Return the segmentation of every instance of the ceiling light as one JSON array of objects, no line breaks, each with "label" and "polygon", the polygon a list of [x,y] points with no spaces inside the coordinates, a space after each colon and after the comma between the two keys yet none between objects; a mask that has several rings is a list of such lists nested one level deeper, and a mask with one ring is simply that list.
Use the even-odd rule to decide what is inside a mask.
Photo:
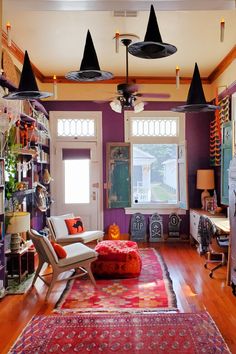
[{"label": "ceiling light", "polygon": [[121,102],[117,99],[114,100],[110,102],[110,106],[112,109],[114,111],[118,113],[121,113],[122,111],[122,107]]},{"label": "ceiling light", "polygon": [[144,103],[143,102],[139,102],[141,103],[136,103],[138,104],[134,105],[134,112],[137,113],[142,112],[144,109]]}]

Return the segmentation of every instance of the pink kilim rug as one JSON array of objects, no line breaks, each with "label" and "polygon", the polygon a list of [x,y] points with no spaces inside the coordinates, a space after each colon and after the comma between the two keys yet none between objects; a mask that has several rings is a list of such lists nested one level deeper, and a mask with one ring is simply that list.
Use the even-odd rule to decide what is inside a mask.
[{"label": "pink kilim rug", "polygon": [[136,278],[122,279],[96,279],[97,287],[94,287],[90,280],[86,279],[76,279],[69,283],[67,288],[56,306],[57,311],[93,311],[123,311],[151,310],[176,310],[176,298],[172,287],[172,283],[166,266],[160,255],[152,248],[147,249],[140,249],[142,261],[142,268],[140,276]]},{"label": "pink kilim rug", "polygon": [[82,354],[89,353],[96,354],[100,353],[107,354],[115,353],[120,354],[158,354],[162,353],[169,354],[196,354],[200,353],[211,354],[221,354],[230,353],[221,335],[209,314],[205,312],[199,313],[147,313],[143,314],[139,313],[133,314],[126,313],[108,314],[103,313],[97,314],[60,315],[40,316],[35,316],[25,329],[8,354],[15,354],[20,353],[25,354],[62,353],[73,354],[78,353]]}]

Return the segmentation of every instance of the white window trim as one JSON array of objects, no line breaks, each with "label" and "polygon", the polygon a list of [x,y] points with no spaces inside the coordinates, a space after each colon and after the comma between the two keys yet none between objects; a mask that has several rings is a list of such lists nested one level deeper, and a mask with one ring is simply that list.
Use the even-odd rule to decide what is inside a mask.
[{"label": "white window trim", "polygon": [[160,206],[155,205],[155,206],[149,208],[140,206],[137,208],[133,207],[129,207],[125,208],[125,214],[130,215],[130,214],[141,213],[145,215],[153,214],[157,212],[162,214],[163,215],[169,215],[170,213],[174,213],[174,212],[180,215],[186,215],[186,210],[181,208],[176,207],[176,205],[170,206],[172,205],[169,205],[165,207],[164,205]]},{"label": "white window trim", "polygon": [[[180,145],[185,139],[185,114],[183,113],[168,111],[145,111],[140,113],[136,113],[132,111],[124,111],[125,142],[137,144],[147,143],[147,139],[149,144],[156,143],[158,138],[158,143],[163,144],[176,144]],[[152,119],[161,118],[172,119],[175,117],[179,117],[179,124],[177,128],[177,136],[175,137],[130,137],[131,126],[131,122],[132,118],[139,119],[146,118]],[[167,215],[173,212],[175,212],[181,215],[186,215],[186,210],[179,207],[179,202],[175,204],[149,204],[147,207],[147,204],[133,205],[130,207],[125,208],[125,214],[134,214],[140,212],[147,215],[155,212],[159,212],[164,215]],[[132,185],[131,186],[131,190],[133,190]],[[132,177],[131,182],[132,184]]]},{"label": "white window trim", "polygon": [[[102,141],[102,111],[50,111],[49,117],[49,121],[52,137],[50,141],[50,152],[51,150],[50,159],[50,165],[52,170],[55,170],[55,166],[53,164],[52,154],[55,154],[56,147],[57,143],[59,143],[63,141],[76,143],[76,141],[85,142],[95,142],[97,146],[95,159],[100,161],[99,166],[99,202],[100,210],[98,216],[98,220],[99,228],[103,230],[104,224],[104,215],[103,204],[104,206],[103,197],[103,164]],[[95,121],[95,136],[93,137],[57,137],[57,119],[63,118],[74,119],[93,118]],[[55,193],[54,188],[55,184],[52,184],[51,190],[53,196]],[[53,211],[53,205],[52,208]]]},{"label": "white window trim", "polygon": [[[79,141],[93,141],[100,142],[102,137],[102,131],[101,127],[102,117],[102,112],[100,111],[51,111],[50,114],[50,121],[49,119],[51,129],[52,137],[54,141],[75,141],[79,139]],[[57,133],[57,120],[60,119],[94,119],[95,123],[95,135],[93,136],[82,136],[77,137],[69,136],[58,136]]]}]

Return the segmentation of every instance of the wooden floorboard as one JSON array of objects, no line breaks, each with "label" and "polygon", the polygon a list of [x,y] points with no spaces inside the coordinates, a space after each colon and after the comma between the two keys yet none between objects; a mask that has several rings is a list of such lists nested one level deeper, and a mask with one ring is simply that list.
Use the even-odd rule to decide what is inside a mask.
[{"label": "wooden floorboard", "polygon": [[[212,280],[209,276],[209,271],[204,268],[205,257],[198,254],[196,249],[187,243],[175,243],[161,243],[143,244],[139,243],[139,247],[153,247],[157,249],[162,256],[167,266],[173,283],[173,287],[176,294],[178,309],[182,312],[193,312],[205,310],[210,314],[218,327],[228,346],[232,353],[236,353],[236,298],[232,293],[231,287],[226,285],[226,267],[217,270]],[[65,283],[61,282],[56,285],[49,299],[48,304],[44,302],[46,287],[39,279],[35,287],[31,291],[24,295],[8,295],[0,300],[0,354],[6,354],[26,325],[34,315],[50,314],[65,287]]]}]

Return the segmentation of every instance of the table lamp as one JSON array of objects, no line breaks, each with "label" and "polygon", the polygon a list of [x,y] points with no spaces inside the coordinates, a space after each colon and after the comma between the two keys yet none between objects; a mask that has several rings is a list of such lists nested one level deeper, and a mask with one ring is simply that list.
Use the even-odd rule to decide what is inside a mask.
[{"label": "table lamp", "polygon": [[30,228],[30,213],[26,212],[14,212],[10,213],[7,213],[5,217],[9,218],[9,223],[7,227],[6,233],[11,234],[11,239],[10,246],[11,252],[15,252],[19,251],[22,239],[20,235],[20,233],[28,231]]},{"label": "table lamp", "polygon": [[201,195],[201,199],[202,209],[204,209],[204,200],[205,198],[210,196],[210,194],[208,191],[208,189],[214,189],[214,170],[212,169],[200,169],[198,170],[197,171],[197,189],[199,189],[203,190],[202,194]]}]

